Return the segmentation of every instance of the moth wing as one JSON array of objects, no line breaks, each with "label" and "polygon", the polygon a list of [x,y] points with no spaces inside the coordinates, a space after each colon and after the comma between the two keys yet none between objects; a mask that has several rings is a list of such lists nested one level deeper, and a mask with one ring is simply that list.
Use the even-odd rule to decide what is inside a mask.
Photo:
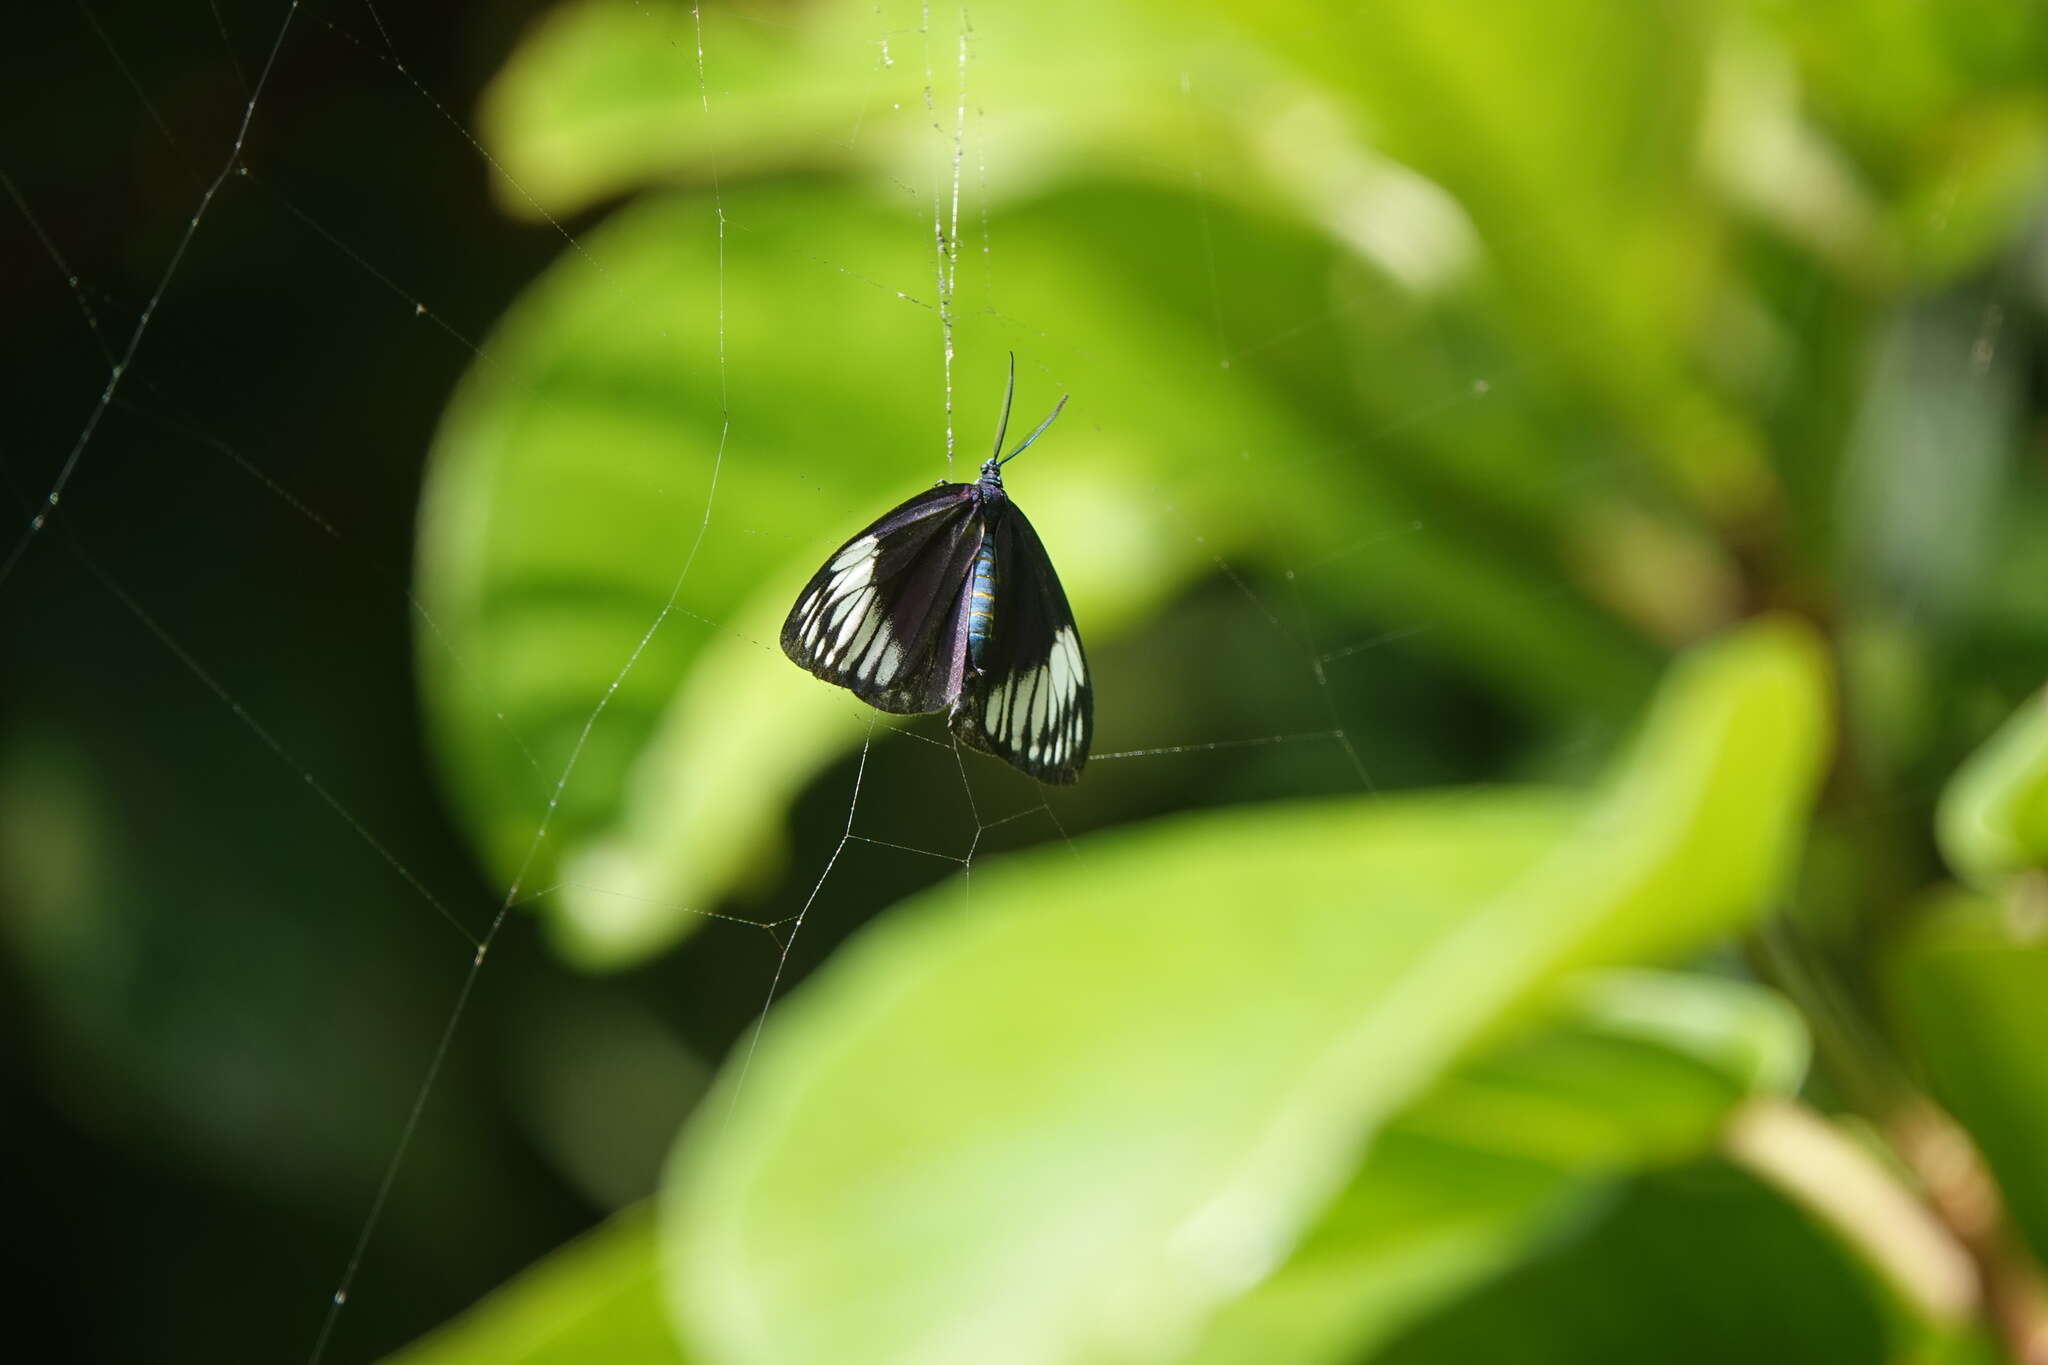
[{"label": "moth wing", "polygon": [[996,518],[996,594],[991,630],[979,675],[968,679],[963,699],[952,716],[952,727],[960,742],[1004,760],[1040,781],[1062,785],[1076,781],[1085,765],[1092,736],[1092,683],[1072,613],[1049,556],[1022,511],[1011,501]]},{"label": "moth wing", "polygon": [[958,608],[984,528],[974,485],[944,483],[902,503],[841,546],[809,580],[785,622],[779,639],[786,656],[818,677],[849,690],[874,707],[897,714],[918,714],[946,709],[958,695],[964,678],[965,623]]}]

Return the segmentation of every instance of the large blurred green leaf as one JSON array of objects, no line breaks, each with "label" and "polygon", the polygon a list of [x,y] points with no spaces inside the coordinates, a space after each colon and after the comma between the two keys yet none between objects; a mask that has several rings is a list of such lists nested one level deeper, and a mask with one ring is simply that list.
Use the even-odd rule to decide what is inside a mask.
[{"label": "large blurred green leaf", "polygon": [[[1449,415],[1389,450],[1471,502],[1552,510],[1517,533],[1568,556],[1588,579],[1611,578],[1613,517],[1569,513],[1589,464],[1653,456],[1680,482],[1742,507],[1770,497],[1753,431],[1688,370],[1696,331],[1721,307],[1712,200],[1692,154],[1713,24],[1705,6],[1647,7],[1581,0],[1536,12],[1515,4],[1334,6],[995,4],[958,19],[906,1],[816,3],[794,24],[768,22],[747,7],[578,0],[538,25],[493,86],[484,114],[511,209],[561,215],[623,190],[772,169],[824,167],[924,201],[949,229],[965,166],[969,198],[1000,204],[1049,182],[1118,180],[1189,187],[1312,227],[1365,268],[1325,314],[1361,337],[1355,379],[1382,407],[1364,425],[1409,424],[1420,408]],[[1722,618],[1721,586],[1670,555],[1641,587],[1687,601],[1692,634]],[[1221,308],[1198,323],[1242,352],[1275,334],[1252,326]],[[1243,258],[1217,250],[1211,274],[1227,279]]]},{"label": "large blurred green leaf", "polygon": [[[450,409],[436,448],[420,530],[420,591],[439,639],[421,654],[433,731],[460,802],[494,866],[513,876],[544,819],[551,832],[524,884],[556,888],[548,903],[561,946],[588,965],[627,963],[678,938],[771,848],[793,793],[863,734],[863,707],[787,665],[773,644],[781,613],[830,546],[933,475],[968,473],[1000,390],[1002,356],[1021,324],[1000,311],[963,314],[956,329],[959,459],[948,469],[935,313],[877,282],[920,288],[931,267],[928,235],[915,216],[824,185],[726,192],[728,239],[721,271],[715,220],[702,199],[645,201],[591,234],[512,310]],[[1006,287],[1060,321],[1062,341],[1024,350],[1021,404],[1075,390],[1067,418],[1011,481],[1047,538],[1089,639],[1099,642],[1221,556],[1266,551],[1296,561],[1348,550],[1346,595],[1445,623],[1460,646],[1525,692],[1610,707],[1636,690],[1644,654],[1611,622],[1482,541],[1402,534],[1417,523],[1412,497],[1349,448],[1340,416],[1296,400],[1295,389],[1328,356],[1283,346],[1240,360],[1227,383],[1189,381],[1215,369],[1203,321],[1211,306],[1193,207],[1167,196],[1098,193],[1022,209],[1000,221]],[[1325,304],[1330,254],[1312,237],[1216,212],[1208,236],[1247,264],[1232,289],[1278,320],[1313,313]],[[1147,226],[1169,211],[1190,227],[1185,240],[1162,244]],[[1241,449],[1285,458],[1215,458],[1217,432]],[[729,402],[732,431],[721,456],[721,402]]]},{"label": "large blurred green leaf", "polygon": [[1385,800],[1181,819],[1088,840],[1078,852],[1019,857],[977,876],[971,915],[951,889],[924,897],[872,928],[768,1024],[687,1130],[664,1196],[670,1304],[706,1355],[723,1362],[1163,1360],[1185,1350],[1204,1319],[1280,1265],[1344,1182],[1363,1141],[1477,1042],[1494,1035],[1569,971],[1591,964],[1662,958],[1699,945],[1756,915],[1782,877],[1827,745],[1822,657],[1804,629],[1775,622],[1710,647],[1679,669],[1631,757],[1592,808],[1534,794]]},{"label": "large blurred green leaf", "polygon": [[[1557,1024],[1462,1067],[1391,1124],[1311,1236],[1284,1268],[1212,1323],[1190,1365],[1283,1358],[1295,1365],[1350,1356],[1485,1272],[1510,1261],[1536,1234],[1583,1205],[1606,1177],[1704,1152],[1730,1105],[1751,1094],[1783,1090],[1796,1082],[1804,1063],[1804,1034],[1786,1005],[1755,988],[1713,979],[1616,972],[1593,976],[1572,992]],[[644,1209],[622,1214],[522,1274],[452,1323],[393,1358],[392,1365],[539,1364],[557,1361],[681,1363],[661,1308],[652,1223]]]},{"label": "large blurred green leaf", "polygon": [[[976,401],[960,420],[966,455],[949,471],[939,398],[936,315],[872,281],[922,288],[932,262],[914,217],[825,188],[800,186],[725,196],[733,228],[722,272],[709,206],[687,198],[645,203],[592,235],[513,310],[451,409],[437,447],[421,530],[421,594],[449,649],[426,651],[428,701],[453,782],[495,865],[515,871],[550,804],[553,780],[577,757],[530,884],[563,880],[555,923],[565,948],[589,963],[623,962],[674,939],[772,843],[784,804],[811,774],[862,734],[862,707],[789,666],[773,645],[781,614],[830,545],[935,475],[970,473],[1001,388],[1003,318],[978,317],[955,384]],[[1011,482],[1045,531],[1077,609],[1098,639],[1237,540],[1219,509],[1244,506],[1245,481],[1233,466],[1177,468],[1178,452],[1196,429],[1229,428],[1268,448],[1316,450],[1324,442],[1253,384],[1175,393],[1171,376],[1198,343],[1175,323],[1175,303],[1134,290],[1051,238],[1059,223],[1008,241],[1014,276],[1047,301],[1066,297],[1108,356],[1055,436]],[[1316,290],[1313,242],[1267,238],[1274,287]],[[1022,403],[1050,401],[1046,363],[1074,364],[1070,353],[1026,355]],[[720,457],[723,375],[731,374],[732,437]],[[1147,494],[1172,477],[1173,505]],[[791,270],[822,251],[835,264]],[[1135,401],[1103,404],[1110,385]],[[1206,546],[1185,523],[1215,530]]]},{"label": "large blurred green leaf", "polygon": [[[1583,484],[1590,470],[1655,457],[1679,481],[1743,506],[1769,497],[1752,430],[1687,370],[1695,333],[1720,300],[1711,203],[1690,153],[1711,23],[1697,5],[1657,9],[1585,0],[1535,13],[1518,6],[1317,6],[993,4],[956,18],[899,0],[812,4],[796,24],[768,23],[749,8],[579,0],[538,26],[494,85],[484,114],[511,209],[562,214],[627,189],[799,166],[863,178],[887,199],[909,194],[951,233],[965,167],[969,200],[1001,205],[1051,182],[1168,184],[1314,228],[1355,265],[1325,309],[1264,326],[1223,303],[1198,320],[1231,359],[1316,323],[1356,338],[1351,378],[1367,402],[1358,427],[1449,505],[1425,511],[1484,515],[1477,529],[1555,573],[1563,569],[1676,638],[1693,639],[1731,614],[1730,565],[1668,507],[1622,506]],[[1656,569],[1616,582],[1627,549],[1659,549]],[[1217,244],[1209,276],[1227,282],[1244,259]],[[1002,274],[984,224],[982,270]]]},{"label": "large blurred green leaf", "polygon": [[[1137,6],[1062,0],[985,6],[968,17],[911,0],[821,0],[803,7],[794,23],[743,4],[692,5],[672,0],[571,0],[539,23],[496,79],[481,111],[486,138],[499,150],[499,196],[515,213],[567,215],[600,198],[651,185],[704,182],[719,174],[827,167],[857,169],[929,191],[949,192],[956,133],[970,192],[990,185],[1003,194],[1050,171],[1086,163],[1095,172],[1174,178],[1199,111],[1183,93],[1192,84],[1238,95],[1272,78],[1263,55],[1191,14],[1163,24]],[[1058,72],[1057,98],[1048,98],[1048,72]],[[1270,91],[1249,108],[1271,108]]]}]

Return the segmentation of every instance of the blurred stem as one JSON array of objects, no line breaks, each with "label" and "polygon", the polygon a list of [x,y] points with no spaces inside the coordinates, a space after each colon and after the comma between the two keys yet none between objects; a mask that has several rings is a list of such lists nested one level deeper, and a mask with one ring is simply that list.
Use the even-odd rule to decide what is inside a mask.
[{"label": "blurred stem", "polygon": [[1729,1157],[1788,1195],[1849,1242],[1921,1315],[1951,1329],[1965,1323],[1980,1305],[1981,1279],[1968,1251],[1932,1211],[1897,1181],[1886,1166],[1817,1111],[1799,1102],[1764,1097],[1742,1107],[1732,1119],[1722,1143]]},{"label": "blurred stem", "polygon": [[1887,1126],[1893,1145],[1921,1183],[1933,1213],[1968,1254],[1977,1272],[1981,1294],[2012,1360],[2022,1365],[2048,1365],[2048,1281],[2017,1235],[2006,1212],[2000,1190],[1970,1136],[1952,1117],[1928,1100],[1901,1109]]},{"label": "blurred stem", "polygon": [[[1791,998],[1808,1021],[1819,1060],[1840,1087],[1848,1106],[1875,1124],[1919,1188],[1911,1194],[1811,1109],[1802,1106],[1750,1107],[1733,1123],[1726,1143],[1731,1156],[1783,1189],[1855,1243],[1930,1316],[1954,1318],[1975,1307],[1986,1311],[2016,1365],[2048,1365],[2048,1279],[2014,1230],[1995,1181],[1969,1133],[1915,1084],[1878,1027],[1857,1010],[1817,955],[1804,950],[1791,924],[1778,916],[1748,942],[1748,955],[1757,973]],[[1953,1284],[1957,1257],[1972,1284],[1961,1300]],[[1931,1228],[1954,1254],[1944,1256],[1929,1238]],[[1911,1202],[1917,1218],[1901,1212],[1900,1199]]]}]

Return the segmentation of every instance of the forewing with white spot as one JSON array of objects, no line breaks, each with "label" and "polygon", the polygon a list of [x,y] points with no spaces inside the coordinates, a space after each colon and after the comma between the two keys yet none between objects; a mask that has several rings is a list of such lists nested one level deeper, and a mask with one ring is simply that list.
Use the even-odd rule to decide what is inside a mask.
[{"label": "forewing with white spot", "polygon": [[959,696],[964,678],[965,634],[957,607],[983,531],[973,485],[943,484],[906,501],[840,547],[802,590],[781,631],[781,648],[795,662],[825,681],[847,688],[876,708],[901,715],[945,710]]}]

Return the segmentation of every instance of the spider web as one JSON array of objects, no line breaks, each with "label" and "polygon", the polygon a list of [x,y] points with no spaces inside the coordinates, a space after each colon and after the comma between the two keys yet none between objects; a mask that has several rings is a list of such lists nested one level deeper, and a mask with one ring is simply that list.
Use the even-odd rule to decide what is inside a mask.
[{"label": "spider web", "polygon": [[[10,293],[29,322],[9,358],[39,379],[3,458],[11,505],[0,575],[16,698],[11,787],[36,786],[35,832],[98,815],[134,846],[80,848],[60,869],[83,897],[141,895],[146,909],[34,940],[70,974],[38,988],[76,1086],[122,1093],[55,1100],[34,1127],[51,1149],[83,1132],[88,1152],[61,1178],[109,1192],[150,1181],[131,1149],[161,1127],[167,1161],[204,1172],[175,1178],[118,1302],[188,1242],[194,1271],[136,1327],[200,1355],[201,1324],[240,1314],[235,1356],[360,1359],[402,1343],[635,1190],[561,1172],[492,1069],[549,1027],[651,1054],[685,1093],[691,1061],[726,1049],[746,1067],[765,1012],[861,920],[906,893],[953,878],[968,914],[979,859],[1121,819],[1212,802],[1365,791],[1445,774],[1376,747],[1374,661],[1427,692],[1429,619],[1345,621],[1306,595],[1393,538],[1449,534],[1419,519],[1390,528],[1362,512],[1350,543],[1254,566],[1208,548],[1221,528],[1175,506],[1172,525],[1207,568],[1156,624],[1093,651],[1106,721],[1080,790],[1039,789],[960,751],[932,725],[870,716],[859,749],[809,786],[792,814],[789,871],[754,901],[772,912],[695,906],[705,938],[615,986],[562,972],[515,914],[560,890],[528,879],[605,709],[663,631],[737,629],[692,607],[692,577],[721,547],[720,471],[753,455],[738,395],[748,375],[728,354],[727,248],[745,242],[715,171],[703,190],[717,263],[717,447],[701,504],[681,530],[666,600],[618,654],[564,763],[543,762],[506,726],[545,798],[514,876],[487,886],[431,793],[411,703],[410,640],[445,652],[484,711],[492,696],[409,586],[411,511],[440,400],[465,368],[492,365],[489,324],[523,283],[565,252],[590,260],[589,223],[552,217],[517,184],[540,226],[506,224],[483,200],[487,174],[508,178],[465,114],[527,15],[472,18],[476,49],[425,16],[347,0],[53,8],[27,43],[77,86],[11,119],[0,147],[0,184],[12,207]],[[913,30],[875,21],[872,62],[920,102],[930,128],[910,179],[891,178],[930,240],[928,277],[873,279],[862,262],[812,256],[791,266],[927,316],[934,363],[919,383],[944,424],[934,477],[973,467],[994,398],[960,386],[962,314],[994,316],[1021,339],[1025,373],[1076,392],[1069,422],[1120,397],[1028,354],[1031,337],[1062,354],[1061,322],[1008,297],[975,54],[1005,35],[959,8],[925,5]],[[1346,303],[1258,332],[1233,317],[1229,260],[1216,247],[1200,79],[1182,77],[1185,162],[1170,173],[1189,194],[1208,279],[1214,363],[1188,383],[1229,384],[1245,355],[1340,323]],[[1219,640],[1244,654],[1242,694],[1183,729],[1145,727],[1113,698],[1141,654],[1199,662]],[[1367,452],[1527,377],[1489,370],[1356,435]],[[219,1009],[178,1056],[123,1049],[117,1037],[211,995]],[[718,57],[693,9],[696,50],[678,49],[709,118],[719,98]],[[95,1017],[62,1001],[64,988],[173,997]],[[1226,432],[1187,459],[1290,460]],[[165,1119],[193,1077],[221,1112]],[[835,507],[848,533],[881,508]],[[136,1343],[107,1328],[106,1354],[133,1355]],[[227,1170],[247,1159],[262,1168],[238,1189]],[[780,668],[774,643],[742,637]],[[233,910],[203,910],[214,885]]]}]

